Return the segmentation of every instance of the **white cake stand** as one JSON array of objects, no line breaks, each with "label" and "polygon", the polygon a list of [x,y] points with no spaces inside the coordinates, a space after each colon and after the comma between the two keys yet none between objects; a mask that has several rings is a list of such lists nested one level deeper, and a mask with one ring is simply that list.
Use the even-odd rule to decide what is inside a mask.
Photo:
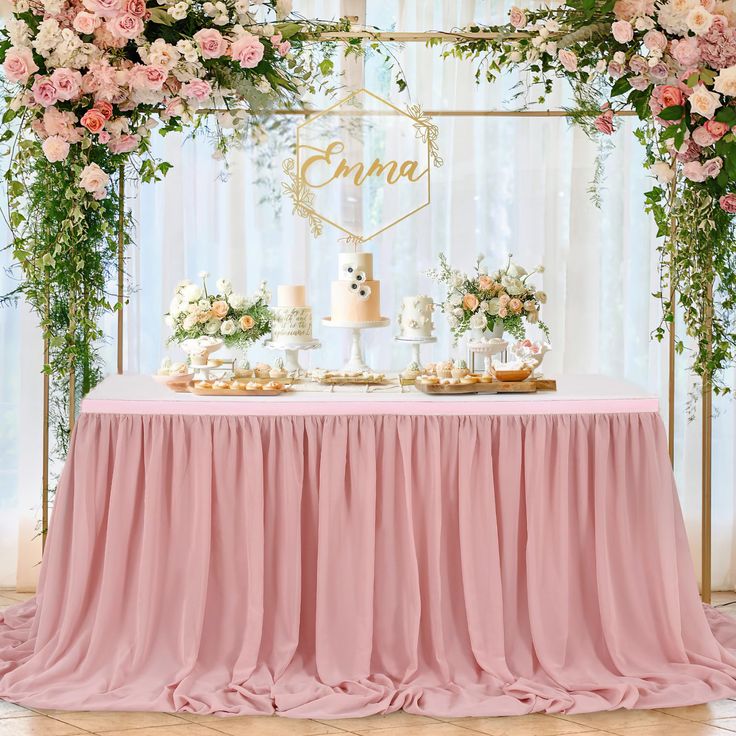
[{"label": "white cake stand", "polygon": [[299,351],[312,350],[321,347],[321,341],[314,339],[308,342],[279,343],[272,341],[265,342],[265,347],[270,350],[277,350],[284,351],[285,357],[284,369],[290,373],[296,372],[300,374],[303,370],[299,364],[298,355]]},{"label": "white cake stand", "polygon": [[468,349],[471,353],[472,358],[471,363],[471,370],[475,370],[474,361],[475,355],[481,355],[484,359],[484,373],[491,373],[493,356],[504,352],[508,347],[508,342],[500,338],[491,338],[487,340],[471,340],[468,344]]},{"label": "white cake stand", "polygon": [[395,341],[413,345],[412,346],[412,361],[418,364],[421,370],[422,365],[420,357],[420,351],[421,345],[435,343],[437,342],[437,338],[432,336],[428,337],[415,338],[411,338],[399,336],[395,336]]},{"label": "white cake stand", "polygon": [[352,344],[350,358],[343,369],[344,371],[357,372],[371,372],[370,368],[365,362],[363,357],[361,335],[362,330],[366,329],[384,327],[390,325],[390,319],[384,317],[377,321],[365,322],[339,321],[333,321],[330,317],[322,318],[322,323],[325,327],[352,329]]}]

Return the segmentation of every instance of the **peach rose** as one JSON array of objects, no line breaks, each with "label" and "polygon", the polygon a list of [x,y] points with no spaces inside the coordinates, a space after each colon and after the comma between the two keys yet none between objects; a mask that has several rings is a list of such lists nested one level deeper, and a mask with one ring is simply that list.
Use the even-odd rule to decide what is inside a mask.
[{"label": "peach rose", "polygon": [[486,275],[481,275],[478,280],[479,287],[483,290],[490,290],[493,286],[493,281],[490,276]]},{"label": "peach rose", "polygon": [[239,319],[239,323],[240,327],[243,331],[247,331],[251,329],[255,325],[255,321],[253,317],[249,315],[244,315]]},{"label": "peach rose", "polygon": [[512,298],[509,302],[508,307],[513,314],[520,314],[523,308],[522,302],[517,298]]},{"label": "peach rose", "polygon": [[479,302],[478,298],[474,295],[468,292],[463,298],[463,306],[470,311],[474,311],[478,308]]},{"label": "peach rose", "polygon": [[99,133],[105,125],[106,119],[103,113],[97,109],[90,109],[85,112],[80,121],[81,125],[83,126],[92,133]]},{"label": "peach rose", "polygon": [[229,305],[225,301],[219,300],[212,303],[212,311],[214,315],[220,319],[223,319],[227,314],[229,309]]},{"label": "peach rose", "polygon": [[113,114],[113,108],[111,104],[106,101],[100,100],[95,103],[93,107],[97,110],[104,116],[105,120],[109,120]]}]

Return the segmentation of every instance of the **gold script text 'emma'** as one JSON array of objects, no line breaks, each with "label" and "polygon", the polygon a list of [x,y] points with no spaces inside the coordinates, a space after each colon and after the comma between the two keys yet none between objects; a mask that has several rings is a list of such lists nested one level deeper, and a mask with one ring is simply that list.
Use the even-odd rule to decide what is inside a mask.
[{"label": "gold script text 'emma'", "polygon": [[344,142],[336,140],[323,149],[304,145],[300,146],[301,150],[315,151],[316,153],[306,158],[301,165],[300,179],[311,188],[322,188],[340,178],[351,178],[356,186],[360,186],[370,177],[380,178],[385,175],[386,184],[396,184],[403,178],[415,183],[428,174],[428,168],[418,171],[419,165],[416,160],[406,160],[400,163],[392,159],[384,163],[377,158],[367,167],[362,161],[351,165],[345,157],[340,157],[345,148]]}]

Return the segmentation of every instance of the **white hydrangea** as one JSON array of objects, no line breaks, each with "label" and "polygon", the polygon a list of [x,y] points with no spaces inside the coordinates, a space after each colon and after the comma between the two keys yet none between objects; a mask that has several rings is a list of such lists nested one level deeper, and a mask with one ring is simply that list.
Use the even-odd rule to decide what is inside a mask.
[{"label": "white hydrangea", "polygon": [[22,20],[11,17],[6,20],[6,30],[12,47],[29,47],[31,35],[29,26]]},{"label": "white hydrangea", "polygon": [[176,47],[187,62],[192,63],[196,62],[199,57],[197,48],[193,42],[189,40],[183,39],[177,42]]},{"label": "white hydrangea", "polygon": [[688,31],[687,16],[692,9],[700,4],[697,0],[669,0],[660,7],[658,15],[659,24],[670,34],[681,35],[686,35]]},{"label": "white hydrangea", "polygon": [[33,42],[34,49],[42,56],[47,58],[61,40],[61,30],[58,21],[53,18],[49,18],[41,22],[36,37]]},{"label": "white hydrangea", "polygon": [[65,0],[44,0],[43,3],[44,10],[47,15],[55,16],[59,14],[64,6]]}]

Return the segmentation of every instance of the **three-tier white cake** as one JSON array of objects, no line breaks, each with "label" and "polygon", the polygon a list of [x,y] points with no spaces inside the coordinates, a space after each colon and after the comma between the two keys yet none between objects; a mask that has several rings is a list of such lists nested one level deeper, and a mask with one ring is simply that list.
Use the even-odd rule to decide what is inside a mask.
[{"label": "three-tier white cake", "polygon": [[271,309],[273,315],[272,324],[272,341],[274,345],[302,344],[309,343],[313,340],[312,331],[312,308],[306,305],[305,285],[279,285],[277,289],[277,306]]},{"label": "three-tier white cake", "polygon": [[406,297],[402,299],[401,309],[398,318],[400,329],[400,337],[407,339],[422,339],[431,337],[434,326],[432,315],[434,307],[433,301],[429,296],[420,295]]},{"label": "three-tier white cake", "polygon": [[338,280],[331,282],[331,321],[336,322],[376,322],[381,319],[380,308],[380,282],[373,279],[373,254],[366,252],[356,252],[352,253],[340,253],[338,257],[339,265]]}]

